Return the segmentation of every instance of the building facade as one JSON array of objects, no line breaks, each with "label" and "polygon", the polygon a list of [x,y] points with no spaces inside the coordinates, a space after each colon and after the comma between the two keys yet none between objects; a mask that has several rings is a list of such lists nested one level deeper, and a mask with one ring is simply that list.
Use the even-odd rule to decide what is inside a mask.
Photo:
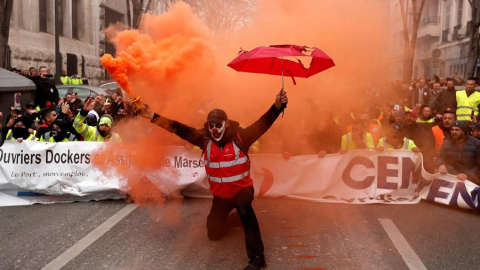
[{"label": "building facade", "polygon": [[[413,69],[413,78],[418,78],[422,76],[430,78],[435,75],[442,77],[448,77],[457,76],[464,79],[466,71],[466,66],[468,59],[469,35],[471,30],[471,8],[468,0],[426,0],[421,19],[417,35],[417,41]],[[403,75],[403,54],[404,46],[402,17],[401,16],[399,0],[391,0],[390,11],[390,40],[389,44],[390,62],[390,78],[401,80]],[[411,0],[406,1],[406,7],[411,14]],[[409,15],[408,27],[411,34],[412,19]]]},{"label": "building facade", "polygon": [[[106,41],[103,31],[109,24],[119,22],[127,25],[127,1],[123,0],[59,0],[59,16],[60,26],[58,30],[60,39],[59,49],[62,56],[62,70],[66,70],[69,76],[76,72],[83,78],[88,79],[89,83],[97,85],[111,78],[101,66],[99,62],[100,57],[105,53],[115,54],[115,49],[113,45]],[[24,70],[33,67],[37,69],[41,66],[46,66],[53,74],[55,70],[55,0],[14,0],[13,5],[10,27],[9,43],[10,53],[10,66]],[[151,10],[165,10],[165,6],[159,1],[152,1]],[[134,1],[138,3],[147,1]]]}]

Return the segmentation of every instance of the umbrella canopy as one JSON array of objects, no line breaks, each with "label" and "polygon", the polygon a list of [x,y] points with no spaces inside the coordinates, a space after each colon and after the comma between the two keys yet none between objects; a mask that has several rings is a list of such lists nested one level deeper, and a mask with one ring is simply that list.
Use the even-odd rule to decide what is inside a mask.
[{"label": "umbrella canopy", "polygon": [[[293,77],[298,77],[307,78],[336,65],[331,58],[318,48],[312,47],[293,45],[272,45],[268,47],[262,46],[249,51],[242,50],[238,56],[228,64],[228,66],[238,71],[245,72],[258,73],[274,75],[286,75],[291,77],[295,85],[296,83]],[[311,57],[310,67],[306,68],[298,57]],[[297,60],[284,59],[284,57],[293,57]]]}]

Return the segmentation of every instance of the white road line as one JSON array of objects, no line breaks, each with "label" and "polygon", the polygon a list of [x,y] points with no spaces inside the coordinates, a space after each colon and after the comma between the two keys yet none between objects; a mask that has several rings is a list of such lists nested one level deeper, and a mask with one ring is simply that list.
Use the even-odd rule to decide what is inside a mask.
[{"label": "white road line", "polygon": [[381,224],[396,248],[409,268],[413,270],[427,269],[423,263],[408,243],[391,219],[384,219],[378,218]]},{"label": "white road line", "polygon": [[48,264],[41,269],[44,270],[51,270],[60,269],[84,250],[109,230],[130,213],[139,206],[135,204],[129,204],[114,215],[75,244]]}]

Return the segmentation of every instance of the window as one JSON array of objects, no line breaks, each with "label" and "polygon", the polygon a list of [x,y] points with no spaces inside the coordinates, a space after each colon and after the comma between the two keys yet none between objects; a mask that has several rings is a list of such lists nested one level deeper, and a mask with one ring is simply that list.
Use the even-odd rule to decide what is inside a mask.
[{"label": "window", "polygon": [[56,30],[60,36],[63,36],[64,34],[63,30],[64,16],[64,0],[60,0],[59,2],[58,11],[58,21],[59,29],[56,29]]},{"label": "window", "polygon": [[450,3],[446,5],[445,10],[445,17],[444,26],[444,30],[446,30],[450,28],[450,15],[451,5]]},{"label": "window", "polygon": [[39,0],[39,31],[42,32],[47,32],[47,0]]},{"label": "window", "polygon": [[75,39],[79,39],[79,34],[78,27],[80,27],[79,22],[79,11],[80,5],[79,0],[72,0],[72,38]]},{"label": "window", "polygon": [[458,0],[458,4],[457,19],[457,25],[461,25],[462,24],[463,8],[463,0]]}]

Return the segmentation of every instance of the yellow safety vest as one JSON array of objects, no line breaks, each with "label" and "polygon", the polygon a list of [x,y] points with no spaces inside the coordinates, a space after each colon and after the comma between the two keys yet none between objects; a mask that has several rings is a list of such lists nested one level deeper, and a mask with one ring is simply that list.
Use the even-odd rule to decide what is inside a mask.
[{"label": "yellow safety vest", "polygon": [[475,116],[478,116],[479,112],[478,110],[478,106],[480,103],[480,93],[476,92],[477,91],[473,92],[470,96],[467,96],[466,90],[456,91],[457,110],[456,111],[457,116],[457,120],[464,121],[471,121],[471,115],[473,110]]},{"label": "yellow safety vest", "polygon": [[[13,137],[13,133],[11,129],[7,132],[6,140],[17,140]],[[37,141],[37,136],[36,138],[35,134],[29,134],[31,135],[27,138],[23,140],[28,140]]]},{"label": "yellow safety vest", "polygon": [[[48,131],[50,132],[46,132],[44,135],[43,134],[39,140],[40,141],[53,142],[57,142],[54,139],[53,135],[52,137],[52,132]],[[61,141],[59,142],[66,142],[73,141],[77,141],[76,136],[72,134],[69,135],[69,136],[65,138]]]},{"label": "yellow safety vest", "polygon": [[[341,145],[341,150],[345,150],[349,151],[357,149],[357,147],[355,143],[351,138],[352,138],[352,132],[349,132],[342,136]],[[374,148],[374,144],[372,135],[368,132],[365,132],[363,136],[363,141],[366,146],[367,146],[367,150],[373,150]]]},{"label": "yellow safety vest", "polygon": [[[410,152],[413,148],[417,148],[413,140],[407,139],[409,138],[404,137],[403,139],[404,143],[398,150],[410,150]],[[397,149],[391,145],[387,143],[385,143],[386,139],[386,137],[384,137],[380,139],[378,145],[379,148],[382,147],[385,149],[386,149],[392,150]]]},{"label": "yellow safety vest", "polygon": [[82,79],[78,78],[70,78],[70,84],[75,85],[82,85],[83,83]]},{"label": "yellow safety vest", "polygon": [[82,116],[79,112],[76,117],[74,119],[73,126],[76,131],[84,138],[84,141],[115,141],[119,142],[123,140],[122,139],[120,135],[116,133],[112,132],[110,137],[105,138],[99,134],[98,127],[94,126],[88,126],[88,125],[84,123],[86,116]]},{"label": "yellow safety vest", "polygon": [[60,78],[63,85],[65,85],[69,84],[69,77],[67,76],[61,76]]},{"label": "yellow safety vest", "polygon": [[421,120],[419,117],[416,122],[419,123],[432,123],[434,122],[434,118],[431,118],[427,120]]}]

